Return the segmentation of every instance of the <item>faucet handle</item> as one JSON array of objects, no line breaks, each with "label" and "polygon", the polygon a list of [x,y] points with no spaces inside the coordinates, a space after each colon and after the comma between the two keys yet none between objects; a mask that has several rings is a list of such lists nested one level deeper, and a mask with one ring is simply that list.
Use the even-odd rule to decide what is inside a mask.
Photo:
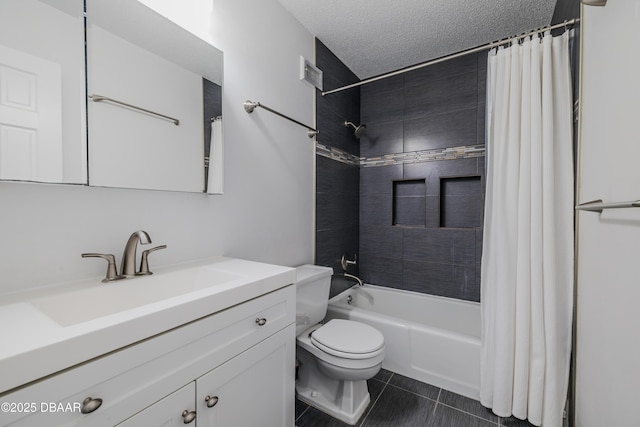
[{"label": "faucet handle", "polygon": [[148,254],[155,251],[162,249],[166,249],[167,245],[162,245],[146,250],[142,252],[140,268],[136,275],[149,275],[154,274],[149,270],[148,259]]},{"label": "faucet handle", "polygon": [[125,277],[117,274],[117,270],[115,262],[115,256],[112,254],[90,253],[84,253],[80,255],[84,258],[91,257],[96,257],[105,259],[108,263],[108,266],[106,275],[102,282],[105,283],[112,281],[121,279]]},{"label": "faucet handle", "polygon": [[347,259],[347,254],[343,254],[341,260],[341,265],[344,272],[348,271],[348,266],[351,265],[357,265],[357,254],[354,254],[354,259],[352,260]]}]

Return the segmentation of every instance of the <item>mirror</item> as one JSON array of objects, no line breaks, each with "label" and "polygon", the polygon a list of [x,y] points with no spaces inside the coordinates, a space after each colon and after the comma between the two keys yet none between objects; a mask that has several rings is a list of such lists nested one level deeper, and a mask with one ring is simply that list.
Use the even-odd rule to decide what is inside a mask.
[{"label": "mirror", "polygon": [[[222,140],[221,119],[216,123],[214,119],[221,117],[222,64],[223,54],[206,42],[139,2],[128,0],[87,0],[87,82],[89,185],[96,186],[134,188],[161,190],[221,193],[220,185],[221,171]],[[206,191],[205,157],[211,156],[211,184]],[[216,135],[211,143],[212,134]]]},{"label": "mirror", "polygon": [[87,184],[87,159],[85,122],[86,112],[85,108],[84,9],[83,0],[1,0],[0,5],[0,179],[54,183]]},{"label": "mirror", "polygon": [[[130,0],[87,0],[85,21],[85,2],[81,0],[1,0],[0,5],[0,180],[28,181],[161,190],[222,193],[222,108],[223,53],[138,1]],[[207,190],[207,161],[212,172]],[[85,27],[87,45],[85,54]]]}]

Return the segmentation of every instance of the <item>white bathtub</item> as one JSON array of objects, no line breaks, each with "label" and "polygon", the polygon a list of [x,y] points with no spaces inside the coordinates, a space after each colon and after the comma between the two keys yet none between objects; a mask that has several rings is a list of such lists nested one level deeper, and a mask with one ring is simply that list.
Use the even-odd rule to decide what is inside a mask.
[{"label": "white bathtub", "polygon": [[480,335],[481,327],[480,304],[476,303],[371,285],[365,285],[361,287],[357,285],[330,299],[326,319],[337,318],[356,320],[376,327],[385,337],[385,357],[383,368],[474,399],[479,400],[480,358]]}]

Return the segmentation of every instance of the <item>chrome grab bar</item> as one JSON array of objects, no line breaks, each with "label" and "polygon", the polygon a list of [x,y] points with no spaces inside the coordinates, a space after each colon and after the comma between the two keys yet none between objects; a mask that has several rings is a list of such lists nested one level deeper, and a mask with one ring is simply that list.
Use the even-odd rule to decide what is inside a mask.
[{"label": "chrome grab bar", "polygon": [[608,209],[629,208],[636,207],[640,207],[640,200],[633,201],[621,202],[604,203],[599,199],[593,201],[587,202],[576,206],[575,209],[578,210],[597,212],[602,213],[603,210]]},{"label": "chrome grab bar", "polygon": [[125,106],[126,107],[144,112],[153,115],[172,121],[177,127],[180,123],[179,119],[178,119],[165,115],[143,108],[139,107],[120,101],[104,96],[95,94],[89,96],[89,100],[90,99],[95,102],[100,102],[105,101]]}]

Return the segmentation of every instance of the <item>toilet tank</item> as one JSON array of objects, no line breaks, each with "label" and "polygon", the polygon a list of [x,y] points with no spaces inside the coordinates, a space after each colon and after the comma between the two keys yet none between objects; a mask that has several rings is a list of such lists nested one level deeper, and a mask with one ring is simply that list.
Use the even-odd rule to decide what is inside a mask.
[{"label": "toilet tank", "polygon": [[333,272],[333,268],[313,265],[304,265],[296,268],[297,279],[296,280],[296,336],[305,330],[323,320],[326,314],[330,290],[331,278]]}]

